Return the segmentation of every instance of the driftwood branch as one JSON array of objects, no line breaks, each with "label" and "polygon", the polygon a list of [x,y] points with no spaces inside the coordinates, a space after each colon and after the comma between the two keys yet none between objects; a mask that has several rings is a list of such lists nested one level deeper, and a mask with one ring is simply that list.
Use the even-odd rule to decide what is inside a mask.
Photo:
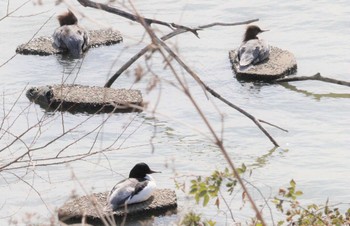
[{"label": "driftwood branch", "polygon": [[77,0],[82,6],[87,7],[104,10],[104,11],[118,15],[133,21],[139,23],[142,21],[148,25],[155,24],[166,26],[173,30],[178,29],[184,29],[191,32],[198,37],[199,37],[197,31],[199,29],[193,29],[186,26],[180,25],[175,23],[171,23],[153,19],[147,18],[142,17],[138,15],[134,15],[130,13],[124,11],[107,5],[106,4],[98,3],[88,0]]},{"label": "driftwood branch", "polygon": [[[152,48],[152,44],[149,44],[149,45],[145,47],[136,54],[119,69],[107,82],[104,87],[110,87],[119,76],[126,70],[137,60]],[[235,26],[247,24],[252,23],[258,21],[258,19],[252,19],[254,20],[242,21],[244,22],[230,23],[222,23],[218,22],[200,26],[192,29],[199,30],[216,26]],[[165,41],[175,36],[189,31],[186,29],[179,28],[177,29],[162,37],[161,36],[161,40]]]},{"label": "driftwood branch", "polygon": [[[215,97],[241,113],[253,121],[258,127],[270,140],[275,146],[280,146],[267,131],[262,126],[257,118],[232,103],[224,98],[218,93],[205,84],[199,77],[196,73],[191,70],[177,55],[177,54],[170,49],[163,41],[166,40],[177,35],[191,30],[186,27],[182,26],[177,26],[177,30],[174,31],[164,36],[160,40],[156,35],[154,41],[161,45],[195,80],[206,90]],[[104,4],[96,3],[89,0],[78,0],[78,2],[84,6],[93,7],[91,8],[101,9],[108,12],[116,14],[137,22],[143,25],[147,29],[150,24],[153,23],[161,24],[167,26],[168,23],[161,21],[145,18],[131,14]],[[144,48],[137,54],[134,56],[115,73],[109,80],[105,85],[105,87],[110,87],[113,83],[120,75],[124,71],[145,53],[152,48],[152,43]],[[198,30],[215,26],[232,26],[246,24],[258,21],[258,19],[254,19],[256,20],[252,20],[236,23],[223,23],[217,22],[201,26],[193,29]],[[267,123],[263,121],[261,122]]]},{"label": "driftwood branch", "polygon": [[350,88],[350,82],[344,81],[339,80],[331,78],[321,76],[321,75],[322,74],[318,73],[312,76],[303,76],[293,77],[278,79],[274,82],[280,83],[287,82],[299,81],[312,80],[316,80],[331,83],[345,86],[349,86]]}]

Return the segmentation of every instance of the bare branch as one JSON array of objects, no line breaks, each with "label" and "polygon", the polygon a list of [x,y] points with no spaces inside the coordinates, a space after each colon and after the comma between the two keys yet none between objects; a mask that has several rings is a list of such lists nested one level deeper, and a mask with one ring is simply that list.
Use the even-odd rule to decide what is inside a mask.
[{"label": "bare branch", "polygon": [[180,64],[200,85],[212,95],[220,100],[229,106],[233,108],[253,121],[258,127],[270,140],[275,146],[279,146],[279,145],[273,138],[263,127],[260,123],[259,120],[252,115],[241,108],[232,103],[223,97],[218,93],[205,84],[193,70],[189,67],[179,58],[177,54],[170,49],[162,40],[158,39],[159,44]]},{"label": "bare branch", "polygon": [[331,83],[345,86],[349,86],[350,88],[350,82],[344,81],[339,80],[331,78],[321,76],[321,75],[322,74],[318,73],[312,76],[305,76],[291,77],[278,79],[274,82],[280,83],[287,82],[299,81],[312,80],[316,80]]},{"label": "bare branch", "polygon": [[79,3],[85,7],[89,7],[103,10],[107,12],[115,14],[136,22],[140,23],[141,20],[145,22],[147,25],[151,25],[152,23],[161,25],[166,26],[173,30],[176,29],[184,29],[189,31],[196,35],[198,38],[198,34],[196,29],[193,29],[186,26],[176,24],[148,18],[145,18],[138,15],[134,15],[130,13],[121,10],[107,5],[106,4],[98,3],[88,0],[77,0]]},{"label": "bare branch", "polygon": [[[152,45],[154,44],[149,44],[149,45],[145,47],[136,54],[119,69],[107,82],[104,87],[110,87],[119,76],[126,70],[137,60],[147,52],[148,51],[153,49]],[[242,21],[244,22],[230,23],[225,23],[217,22],[205,25],[199,26],[193,29],[200,30],[211,27],[216,26],[236,26],[240,25],[247,24],[258,21],[260,19],[252,19],[254,20]],[[175,36],[183,33],[188,32],[188,30],[180,28],[179,28],[162,37],[161,36],[161,40],[165,41]]]}]

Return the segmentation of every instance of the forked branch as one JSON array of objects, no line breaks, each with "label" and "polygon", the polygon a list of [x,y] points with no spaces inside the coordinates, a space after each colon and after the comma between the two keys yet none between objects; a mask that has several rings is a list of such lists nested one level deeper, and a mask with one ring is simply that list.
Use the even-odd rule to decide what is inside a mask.
[{"label": "forked branch", "polygon": [[[215,97],[241,113],[253,121],[258,127],[270,140],[275,146],[280,146],[273,138],[264,128],[260,123],[259,120],[252,115],[232,103],[224,98],[218,93],[205,84],[194,71],[183,62],[180,57],[167,46],[163,41],[175,36],[175,35],[189,31],[192,31],[192,29],[188,29],[187,27],[179,25],[177,27],[178,29],[159,39],[157,36],[153,36],[157,39],[152,41],[161,45],[190,75],[206,90]],[[168,23],[162,21],[154,20],[131,14],[104,4],[96,3],[89,0],[78,0],[78,2],[84,6],[90,7],[103,10],[114,14],[119,15],[142,24],[146,29],[149,29],[149,24],[154,23],[161,24],[167,26]],[[133,57],[116,72],[109,80],[105,85],[105,87],[110,87],[113,83],[120,75],[124,71],[145,53],[150,50],[152,43],[144,48],[137,54]],[[196,31],[201,29],[208,28],[214,26],[232,26],[252,23],[253,22],[258,21],[258,19],[251,20],[237,23],[220,23],[218,22],[205,25],[194,28]],[[271,123],[268,125],[272,125]]]},{"label": "forked branch", "polygon": [[[145,47],[136,54],[119,69],[107,82],[104,87],[110,87],[121,74],[131,66],[131,65],[152,48],[152,44],[149,44],[149,45]],[[240,25],[249,24],[257,21],[260,19],[252,19],[254,20],[242,21],[244,22],[230,23],[225,23],[217,22],[205,25],[199,26],[192,29],[199,30],[216,26],[236,26]],[[186,29],[179,28],[177,29],[162,37],[161,36],[161,40],[165,41],[175,36],[189,31]]]},{"label": "forked branch", "polygon": [[140,21],[144,21],[147,25],[151,25],[152,23],[161,25],[166,26],[173,30],[178,29],[183,29],[191,32],[197,36],[198,37],[197,29],[193,29],[186,26],[180,25],[175,23],[171,23],[153,19],[147,18],[142,17],[138,15],[134,15],[130,13],[124,11],[110,6],[105,4],[99,3],[94,2],[89,0],[77,0],[79,3],[85,7],[90,7],[92,8],[104,10],[104,11],[118,15],[133,21],[136,22],[140,23]]}]

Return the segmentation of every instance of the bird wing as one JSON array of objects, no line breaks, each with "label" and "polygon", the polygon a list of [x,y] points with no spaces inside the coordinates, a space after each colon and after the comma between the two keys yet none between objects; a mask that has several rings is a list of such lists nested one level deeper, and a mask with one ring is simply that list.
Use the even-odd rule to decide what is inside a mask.
[{"label": "bird wing", "polygon": [[138,182],[137,180],[132,178],[128,178],[128,179],[123,180],[116,184],[113,188],[109,194],[108,198],[108,202],[112,205],[113,210],[114,210],[120,206],[124,205],[124,204],[129,197],[131,196],[134,191],[135,186]]},{"label": "bird wing", "polygon": [[266,42],[263,40],[259,40],[259,43],[260,45],[258,57],[254,60],[253,64],[255,64],[263,61],[269,57],[270,53],[270,47],[267,42]]},{"label": "bird wing", "polygon": [[[119,182],[119,183],[115,185],[109,194],[108,198],[108,202],[112,205],[113,210],[117,209],[118,207],[122,206],[127,202],[128,204],[130,200],[147,186],[148,182],[147,180],[142,180],[133,178],[129,178]],[[130,204],[133,203],[135,202],[130,202]]]},{"label": "bird wing", "polygon": [[63,42],[64,36],[68,35],[67,31],[63,28],[65,27],[58,27],[54,32],[52,36],[54,41],[53,43],[53,47],[60,50],[68,50],[66,44],[65,46],[65,42]]},{"label": "bird wing", "polygon": [[241,45],[238,51],[238,55],[239,63],[241,67],[245,67],[251,64],[255,64],[260,62],[267,58],[269,55],[269,49],[268,45],[260,40],[256,39],[252,40],[250,40],[246,42]]},{"label": "bird wing", "polygon": [[139,182],[138,182],[135,187],[135,189],[132,193],[130,197],[130,199],[135,195],[136,195],[141,191],[147,186],[148,182],[147,180]]}]

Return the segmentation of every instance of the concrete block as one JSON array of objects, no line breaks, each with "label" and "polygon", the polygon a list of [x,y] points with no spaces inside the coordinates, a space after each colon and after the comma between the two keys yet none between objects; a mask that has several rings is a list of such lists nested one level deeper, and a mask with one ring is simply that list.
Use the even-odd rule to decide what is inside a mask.
[{"label": "concrete block", "polygon": [[138,90],[116,89],[93,86],[71,85],[54,85],[50,86],[34,87],[27,90],[26,95],[29,99],[43,108],[50,111],[56,110],[67,111],[74,113],[79,112],[95,113],[112,112],[122,112],[141,111],[134,106],[142,106],[142,101],[143,101],[141,92]]},{"label": "concrete block", "polygon": [[271,81],[295,73],[297,69],[297,65],[296,60],[293,54],[286,50],[283,50],[277,47],[271,47],[270,56],[265,61],[245,69],[240,69],[237,59],[237,50],[231,50],[229,53],[229,58],[233,69],[235,73],[238,80],[253,81]]},{"label": "concrete block", "polygon": [[[43,56],[48,55],[59,54],[59,51],[52,46],[53,40],[51,36],[42,36],[32,39],[29,43],[25,43],[18,46],[16,50],[17,53],[27,55],[39,55]],[[89,31],[89,37],[90,41],[88,46],[89,48],[93,47],[97,47],[103,45],[109,45],[116,44],[122,41],[123,39],[120,32],[110,29],[103,29],[99,30],[93,30]]]}]

